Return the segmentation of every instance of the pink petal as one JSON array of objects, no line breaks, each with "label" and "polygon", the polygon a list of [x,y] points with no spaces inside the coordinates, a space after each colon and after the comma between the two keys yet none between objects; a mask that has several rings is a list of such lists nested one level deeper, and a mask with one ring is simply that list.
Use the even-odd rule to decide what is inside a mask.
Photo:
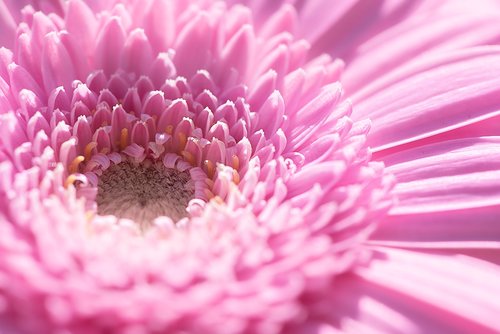
[{"label": "pink petal", "polygon": [[[345,27],[338,27],[344,24],[351,24],[351,22],[363,22],[362,27],[372,23],[370,17],[373,12],[373,7],[379,6],[379,2],[368,3],[364,3],[354,0],[338,2],[334,11],[325,10],[325,4],[320,1],[307,1],[300,10],[299,14],[300,24],[303,28],[301,33],[303,37],[315,44],[324,48],[330,48],[334,45],[341,45],[337,39],[344,37],[355,38],[357,32],[353,31],[346,35]],[[323,45],[319,39],[326,34],[325,40],[327,39],[330,46]],[[345,20],[348,14],[350,20]],[[348,22],[338,22],[343,19]],[[338,32],[335,34],[335,29]]]},{"label": "pink petal", "polygon": [[142,114],[155,115],[160,118],[165,108],[165,102],[164,95],[162,91],[152,91],[148,93],[144,99],[144,102],[142,106]]},{"label": "pink petal", "polygon": [[321,91],[294,114],[289,115],[290,121],[289,150],[295,149],[299,149],[308,144],[312,136],[322,133],[318,131],[324,125],[328,118],[335,120],[345,112],[350,112],[350,103],[348,108],[335,108],[337,104],[342,96],[342,88],[339,83],[333,83],[322,88]]},{"label": "pink petal", "polygon": [[[378,244],[413,248],[500,249],[500,226],[497,222],[496,213],[499,209],[498,200],[496,193],[500,184],[481,181],[481,174],[496,171],[499,167],[496,156],[500,154],[500,137],[495,137],[465,139],[445,142],[413,149],[388,156],[385,160],[389,170],[394,173],[400,184],[396,186],[396,191],[400,196],[399,204],[391,211],[389,216],[382,222],[372,238]],[[414,192],[408,190],[406,184],[420,185],[419,189],[413,188]],[[491,190],[493,194],[483,192],[485,188]],[[471,174],[474,181],[468,181]]]},{"label": "pink petal", "polygon": [[270,95],[259,110],[258,114],[258,123],[257,128],[263,130],[266,136],[266,137],[270,138],[282,124],[285,108],[284,102],[280,92],[276,90]]},{"label": "pink petal", "polygon": [[[210,47],[212,43],[212,37],[210,33],[213,29],[210,28],[207,13],[201,13],[196,17],[191,19],[184,29],[179,34],[176,41],[174,61],[180,74],[189,77],[201,69],[207,69],[210,59]],[[195,52],[192,50],[198,50]]]},{"label": "pink petal", "polygon": [[[264,24],[260,31],[259,30],[260,35],[267,38],[280,33],[285,32],[293,32],[296,25],[297,15],[295,9],[290,5],[284,5],[277,10],[273,14]],[[267,6],[269,8],[269,2]]]},{"label": "pink petal", "polygon": [[[450,54],[446,61],[443,57],[427,59],[425,66],[419,67],[417,71],[410,67],[406,73],[400,73],[394,83],[378,90],[357,103],[353,113],[353,119],[371,118],[373,122],[372,130],[369,136],[370,144],[376,151],[385,149],[441,133],[500,114],[500,67],[498,61],[500,54],[500,47],[492,46],[462,51],[458,54]],[[416,91],[415,87],[423,87]]]},{"label": "pink petal", "polygon": [[147,147],[149,136],[148,130],[144,123],[142,122],[138,122],[133,126],[132,131],[131,139],[133,143],[137,144],[138,146]]},{"label": "pink petal", "polygon": [[399,203],[390,213],[395,214],[404,214],[443,211],[461,209],[473,208],[500,204],[500,137],[485,137],[483,138],[471,138],[445,142],[413,149],[395,154],[384,159],[388,167],[387,170],[395,175],[398,182],[394,190],[399,199]]},{"label": "pink petal", "polygon": [[13,13],[11,13],[6,3],[3,0],[0,4],[0,31],[3,31],[0,35],[0,45],[5,46],[10,48],[13,46],[15,34],[16,27],[17,25],[15,17],[12,16],[12,14],[17,14],[17,11],[13,11]]},{"label": "pink petal", "polygon": [[[472,6],[470,2],[450,3],[442,2],[438,4],[430,2],[421,10],[414,11],[408,18],[401,23],[385,29],[379,34],[369,39],[366,43],[356,46],[356,51],[351,59],[343,57],[349,64],[344,76],[344,82],[348,91],[356,91],[367,84],[366,78],[375,78],[380,77],[395,68],[418,57],[424,57],[432,53],[436,54],[471,46],[479,45],[496,44],[500,39],[500,33],[495,29],[500,11],[498,3],[483,1]],[[395,17],[392,25],[401,18]]]},{"label": "pink petal", "polygon": [[152,80],[156,87],[161,87],[167,78],[171,78],[171,77],[175,76],[176,72],[175,66],[173,65],[170,54],[165,53],[160,53],[157,57],[152,64],[150,69],[149,78]]},{"label": "pink petal", "polygon": [[118,18],[112,17],[105,25],[99,33],[97,37],[97,41],[95,55],[95,61],[98,69],[103,69],[105,73],[109,75],[115,71],[119,66],[126,35],[121,22]]},{"label": "pink petal", "polygon": [[78,40],[78,44],[83,48],[79,52],[85,52],[86,55],[92,55],[94,47],[98,24],[93,13],[90,8],[86,5],[84,1],[76,0],[70,0],[67,5],[67,11],[65,21],[67,31]]},{"label": "pink petal", "polygon": [[150,67],[153,60],[153,51],[150,43],[147,37],[142,29],[137,29],[132,31],[128,37],[124,48],[123,59],[123,67],[128,70],[137,74],[145,74]]},{"label": "pink petal", "polygon": [[145,21],[145,30],[152,45],[155,51],[166,50],[174,39],[176,30],[175,32],[176,13],[175,8],[176,2],[169,0],[155,0],[151,5],[154,10],[151,10]]},{"label": "pink petal", "polygon": [[227,73],[228,69],[234,68],[243,79],[245,77],[248,68],[252,59],[253,52],[252,47],[255,43],[254,39],[253,30],[250,25],[244,25],[230,39],[222,51],[221,56],[221,61],[224,70],[223,73]]},{"label": "pink petal", "polygon": [[414,248],[432,248],[441,249],[445,248],[464,249],[474,248],[479,249],[500,249],[500,226],[497,215],[500,209],[500,205],[467,209],[462,209],[425,213],[397,214],[391,214],[381,222],[371,239],[375,243],[390,246]]},{"label": "pink petal", "polygon": [[64,86],[65,90],[70,90],[72,81],[77,79],[73,63],[66,49],[62,43],[59,37],[56,33],[50,33],[46,35],[42,56],[42,73],[45,89],[49,92],[59,86]]},{"label": "pink petal", "polygon": [[13,63],[8,66],[9,73],[11,86],[11,91],[16,99],[22,89],[26,89],[31,91],[37,95],[40,99],[44,100],[45,96],[42,89],[26,69]]},{"label": "pink petal", "polygon": [[272,93],[276,88],[277,73],[273,70],[269,70],[269,71],[262,75],[253,86],[248,96],[248,100],[249,102],[255,110],[259,109],[266,100]]},{"label": "pink petal", "polygon": [[[358,294],[364,295],[363,299],[374,299],[405,317],[419,327],[402,331],[406,333],[454,332],[481,333],[500,331],[500,322],[497,316],[500,309],[500,300],[491,297],[500,294],[500,287],[497,283],[500,269],[490,263],[463,256],[448,257],[430,253],[425,254],[386,248],[379,248],[374,259],[367,268],[360,267],[356,272],[365,282],[359,281],[359,286],[354,282],[348,282],[352,289],[345,293],[353,298]],[[362,302],[357,309],[358,313],[349,315],[359,319],[372,315],[380,309],[376,307],[365,307]],[[387,320],[382,318],[382,325],[390,325]],[[378,324],[370,322],[373,327]],[[394,328],[391,332],[397,332]]]}]

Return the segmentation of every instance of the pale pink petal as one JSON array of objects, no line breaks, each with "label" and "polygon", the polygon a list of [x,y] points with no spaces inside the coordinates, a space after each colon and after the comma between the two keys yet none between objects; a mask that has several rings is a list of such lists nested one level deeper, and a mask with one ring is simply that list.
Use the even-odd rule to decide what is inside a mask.
[{"label": "pale pink petal", "polygon": [[[199,13],[196,17],[192,18],[186,26],[179,34],[176,40],[175,49],[175,61],[180,75],[189,76],[193,75],[198,69],[206,69],[210,64],[211,45],[212,45],[214,36],[209,33],[213,30],[209,26],[209,18],[207,13]],[[193,50],[200,50],[197,52],[193,52]]]},{"label": "pale pink petal", "polygon": [[371,239],[373,243],[391,246],[412,248],[459,249],[497,249],[500,253],[500,226],[497,215],[500,209],[500,205],[494,205],[470,209],[457,209],[449,211],[439,211],[427,213],[397,214],[390,214],[381,224]]},{"label": "pale pink petal", "polygon": [[493,46],[452,53],[446,61],[440,56],[436,58],[431,57],[425,60],[425,66],[420,65],[415,68],[409,67],[407,72],[400,73],[395,81],[371,94],[359,99],[353,112],[353,118],[362,119],[369,117],[373,122],[373,127],[369,138],[371,144],[375,151],[382,150],[441,133],[500,114],[500,67],[497,59],[500,55],[500,48]]},{"label": "pale pink petal", "polygon": [[[449,141],[411,149],[385,157],[388,167],[395,175],[399,182],[395,189],[400,195],[399,203],[382,223],[372,237],[372,243],[399,247],[431,249],[489,249],[495,252],[500,251],[500,224],[498,224],[496,213],[499,209],[498,197],[495,193],[497,186],[495,182],[480,181],[484,173],[496,173],[498,157],[500,153],[500,137],[483,137]],[[412,185],[413,190],[419,195],[408,196],[408,184]],[[489,188],[493,193],[486,192]]]},{"label": "pale pink petal", "polygon": [[[325,52],[350,62],[363,56],[357,49],[363,46],[365,41],[369,41],[380,33],[393,27],[420,13],[432,8],[439,7],[440,4],[430,1],[392,0],[370,2],[356,1],[344,1],[338,4],[334,15],[329,15],[320,2],[308,1],[302,6],[298,2],[300,34],[312,42],[312,54],[320,54]],[[350,28],[354,23],[358,28],[354,30]],[[323,18],[320,20],[314,20],[319,17]],[[344,33],[349,30],[349,34]]]},{"label": "pale pink petal", "polygon": [[118,18],[111,18],[101,30],[97,37],[97,43],[95,47],[95,61],[98,68],[103,69],[106,74],[111,74],[117,69],[120,63],[120,59],[125,41],[125,32],[121,22]]},{"label": "pale pink petal", "polygon": [[[429,310],[433,309],[443,314],[442,322],[449,322],[452,318],[455,326],[463,324],[462,330],[470,327],[471,332],[475,328],[489,330],[500,330],[500,323],[493,318],[500,308],[500,300],[490,297],[499,293],[500,287],[497,283],[498,267],[489,263],[466,257],[448,257],[436,255],[431,257],[419,253],[385,249],[380,249],[380,258],[376,260],[365,270],[359,270],[360,276],[376,284],[381,285],[403,294],[412,291],[412,297],[424,305],[433,305]],[[471,269],[475,271],[473,275],[466,275],[462,273]],[[418,271],[410,269],[418,266]]]},{"label": "pale pink petal", "polygon": [[77,79],[73,62],[61,40],[56,33],[50,33],[46,35],[46,39],[42,53],[42,73],[45,89],[49,92],[59,86],[63,86],[65,89],[70,90],[72,81]]},{"label": "pale pink petal", "polygon": [[[15,32],[17,24],[16,19],[12,15],[6,3],[3,0],[0,4],[0,31],[2,31],[2,34],[0,34],[0,46],[12,47],[14,43]],[[14,13],[18,13],[16,10]]]},{"label": "pale pink petal", "polygon": [[159,51],[166,50],[175,38],[176,28],[175,20],[176,16],[175,6],[180,4],[179,2],[168,0],[155,0],[151,5],[154,10],[150,11],[150,15],[146,19],[144,28],[148,36],[151,41],[155,51]]},{"label": "pale pink petal", "polygon": [[500,270],[497,266],[472,258],[461,256],[444,256],[437,254],[427,254],[384,248],[377,248],[375,258],[366,268],[360,267],[354,275],[347,275],[335,281],[338,292],[333,295],[331,302],[339,312],[336,318],[341,329],[348,333],[359,333],[361,329],[368,328],[374,332],[391,333],[494,333],[500,330],[500,322],[496,321],[500,305],[498,299],[491,297],[500,293],[497,281]]},{"label": "pale pink petal", "polygon": [[374,79],[382,76],[406,62],[423,57],[465,47],[478,45],[497,44],[500,40],[500,33],[494,28],[500,14],[500,6],[497,2],[487,0],[479,3],[444,1],[438,4],[429,2],[427,7],[414,13],[400,23],[382,31],[379,35],[373,36],[366,43],[356,46],[355,51],[351,57],[344,57],[350,63],[343,78],[348,91],[354,92],[366,85],[366,78]]},{"label": "pale pink petal", "polygon": [[253,52],[252,47],[255,45],[253,29],[249,26],[242,26],[238,32],[232,36],[231,40],[227,44],[221,54],[221,61],[227,69],[234,68],[241,76],[245,76],[249,67],[251,59],[253,58]]},{"label": "pale pink petal", "polygon": [[154,59],[153,51],[151,45],[146,36],[143,30],[137,29],[132,32],[128,37],[125,43],[124,50],[123,58],[122,60],[123,64],[123,68],[131,72],[139,74],[146,73]]},{"label": "pale pink petal", "polygon": [[65,19],[66,26],[69,33],[82,47],[82,50],[78,50],[79,52],[83,52],[88,56],[92,55],[95,47],[95,40],[97,33],[98,24],[94,14],[84,1],[76,0],[69,0],[67,6],[67,13]]},{"label": "pale pink petal", "polygon": [[484,137],[458,140],[420,147],[398,153],[384,158],[389,171],[393,172],[398,182],[394,192],[398,195],[399,203],[390,213],[395,214],[405,214],[453,210],[457,208],[466,209],[500,204],[500,137]]},{"label": "pale pink petal", "polygon": [[62,16],[64,5],[64,0],[5,0],[0,2],[0,46],[3,46],[11,48],[14,46],[15,36],[17,24],[23,19],[22,10],[25,6],[32,6],[33,9],[43,11],[46,13],[55,13]]}]

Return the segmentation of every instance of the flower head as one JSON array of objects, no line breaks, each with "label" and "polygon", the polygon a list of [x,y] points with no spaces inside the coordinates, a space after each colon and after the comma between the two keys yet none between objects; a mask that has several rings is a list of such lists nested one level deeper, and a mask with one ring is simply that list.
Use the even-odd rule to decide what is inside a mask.
[{"label": "flower head", "polygon": [[[294,19],[294,8],[285,5],[257,32],[252,25],[252,13],[242,6],[227,7],[222,3],[160,2],[169,8],[148,7],[136,14],[134,4],[120,3],[96,14],[82,1],[70,1],[64,18],[26,10],[26,17],[17,38],[14,52],[2,49],[3,79],[8,89],[0,125],[9,135],[2,139],[2,196],[6,199],[1,225],[8,244],[0,244],[5,257],[0,266],[6,275],[23,277],[18,289],[1,290],[8,302],[5,312],[21,318],[23,330],[66,328],[78,331],[144,328],[151,331],[238,332],[274,332],[290,326],[307,313],[311,302],[329,286],[333,278],[370,256],[358,246],[373,232],[375,224],[391,205],[391,178],[385,177],[381,163],[373,163],[364,142],[370,123],[350,121],[351,105],[337,82],[342,63],[325,56],[307,61],[307,42],[295,39],[288,30]],[[27,307],[28,300],[33,310],[24,316],[15,310]],[[18,247],[27,248],[25,253],[12,255]]]}]

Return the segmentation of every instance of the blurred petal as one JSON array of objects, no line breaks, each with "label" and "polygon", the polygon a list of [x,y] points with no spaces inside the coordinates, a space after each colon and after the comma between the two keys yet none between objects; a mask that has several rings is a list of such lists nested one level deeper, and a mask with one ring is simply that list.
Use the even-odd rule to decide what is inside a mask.
[{"label": "blurred petal", "polygon": [[420,58],[424,58],[430,55],[477,45],[497,44],[500,40],[500,33],[496,27],[500,13],[500,6],[498,2],[488,0],[474,3],[468,2],[445,1],[437,3],[429,3],[419,10],[413,12],[407,19],[384,30],[380,34],[373,36],[365,43],[357,46],[351,57],[342,57],[349,63],[343,78],[347,91],[354,92],[367,85],[367,78],[375,79],[383,76],[407,62]]},{"label": "blurred petal", "polygon": [[497,60],[500,56],[500,47],[492,46],[465,50],[441,56],[426,58],[425,63],[409,67],[395,75],[382,86],[357,99],[353,115],[356,120],[368,117],[374,122],[369,138],[371,146],[377,151],[389,148],[448,131],[500,114],[500,64]]},{"label": "blurred petal", "polygon": [[500,137],[487,137],[455,140],[413,149],[395,154],[384,159],[389,171],[393,173],[398,181],[395,190],[400,203],[390,212],[394,214],[417,214],[427,212],[435,212],[459,209],[475,208],[500,204]]},{"label": "blurred petal", "polygon": [[377,248],[375,257],[366,268],[360,267],[355,274],[338,279],[335,283],[338,290],[332,301],[339,312],[338,320],[342,329],[349,333],[359,333],[361,326],[365,326],[374,332],[391,333],[493,333],[500,330],[500,322],[497,317],[500,307],[500,301],[492,296],[500,294],[500,287],[497,283],[497,279],[500,274],[500,268],[490,263],[464,256],[444,256],[430,253],[426,254],[385,248]]}]

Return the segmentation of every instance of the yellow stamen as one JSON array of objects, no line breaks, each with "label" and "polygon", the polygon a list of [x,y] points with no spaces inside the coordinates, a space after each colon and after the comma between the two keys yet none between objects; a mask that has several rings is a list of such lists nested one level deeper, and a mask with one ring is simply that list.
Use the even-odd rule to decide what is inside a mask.
[{"label": "yellow stamen", "polygon": [[219,196],[215,196],[210,200],[220,205],[224,204],[224,203],[223,199]]},{"label": "yellow stamen", "polygon": [[208,200],[212,199],[213,197],[214,199],[214,195],[209,189],[205,189],[204,192]]},{"label": "yellow stamen", "polygon": [[233,170],[233,182],[237,185],[238,185],[240,181],[240,177],[239,173],[235,170]]},{"label": "yellow stamen", "polygon": [[100,153],[105,154],[105,155],[109,153],[110,151],[111,150],[107,147],[103,147],[105,148],[101,149]]},{"label": "yellow stamen", "polygon": [[205,182],[210,188],[213,188],[214,184],[214,181],[208,178],[207,179],[206,177]]},{"label": "yellow stamen", "polygon": [[213,162],[209,160],[205,160],[204,163],[206,169],[207,175],[211,180],[214,177],[215,173],[215,166]]},{"label": "yellow stamen", "polygon": [[94,212],[89,210],[90,211],[87,211],[85,215],[87,220],[89,221],[92,220],[95,214]]},{"label": "yellow stamen", "polygon": [[182,151],[185,147],[187,143],[187,136],[183,132],[179,132],[178,136],[179,142],[179,152],[183,152]]},{"label": "yellow stamen", "polygon": [[172,125],[168,125],[165,130],[166,133],[170,135],[172,135],[174,127]]},{"label": "yellow stamen", "polygon": [[95,229],[93,223],[92,225],[92,221],[95,215],[95,213],[91,211],[87,211],[85,214],[85,215],[87,223],[86,225],[85,223],[86,231],[89,235],[91,235],[95,233]]},{"label": "yellow stamen", "polygon": [[93,149],[96,148],[97,144],[96,142],[90,142],[85,146],[84,153],[85,160],[90,160],[91,154]]},{"label": "yellow stamen", "polygon": [[232,165],[233,169],[238,170],[240,165],[239,159],[237,155],[232,155]]},{"label": "yellow stamen", "polygon": [[126,148],[127,147],[128,137],[128,129],[124,128],[121,130],[120,143],[120,149],[122,150]]},{"label": "yellow stamen", "polygon": [[76,176],[72,174],[73,175],[69,175],[66,180],[64,185],[66,189],[67,188],[69,187],[69,186],[74,184],[77,180]]},{"label": "yellow stamen", "polygon": [[190,152],[183,150],[181,153],[185,160],[193,166],[195,166],[195,162],[196,163],[194,155]]},{"label": "yellow stamen", "polygon": [[85,159],[84,157],[80,155],[81,156],[77,156],[71,163],[68,169],[69,169],[69,173],[72,174],[78,172],[78,168],[80,163],[84,161]]}]

